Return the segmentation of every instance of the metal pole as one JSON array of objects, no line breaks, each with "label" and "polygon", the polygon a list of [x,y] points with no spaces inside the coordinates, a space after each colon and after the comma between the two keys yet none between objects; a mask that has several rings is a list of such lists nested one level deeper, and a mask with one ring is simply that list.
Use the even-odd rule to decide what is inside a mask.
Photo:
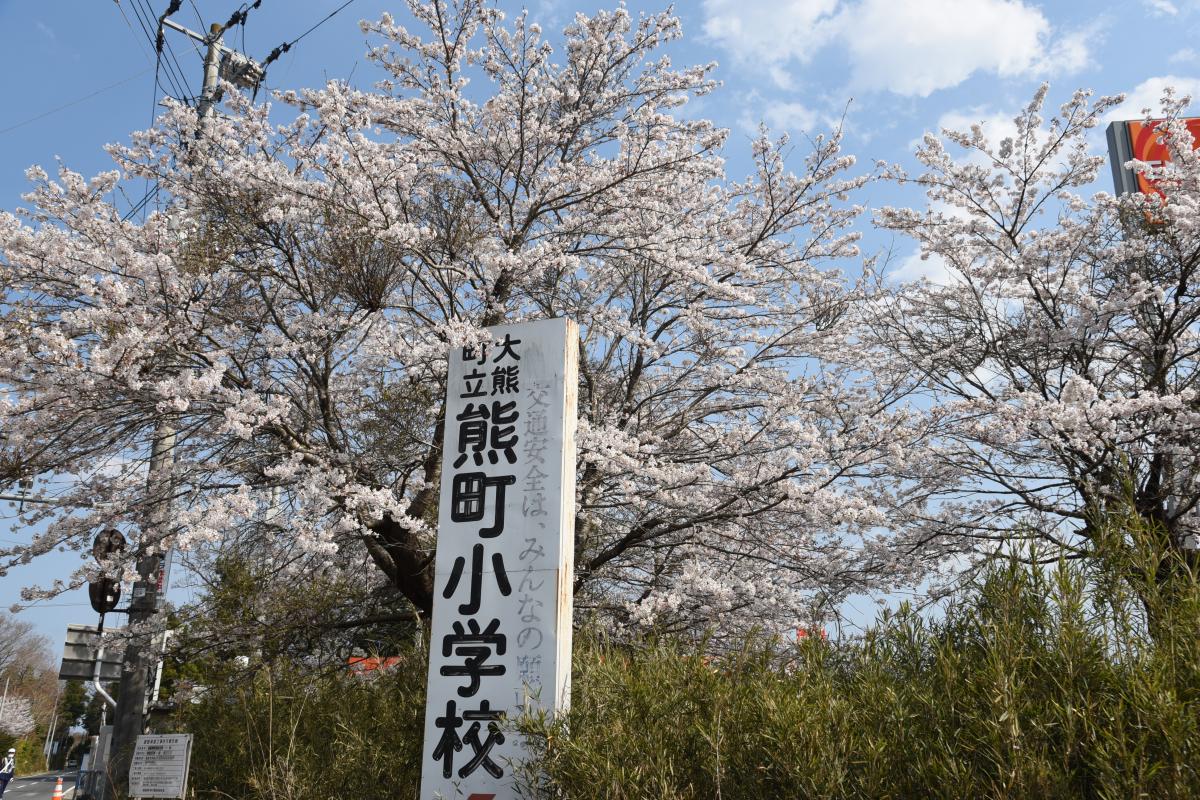
[{"label": "metal pole", "polygon": [[92,685],[95,691],[106,704],[101,709],[101,728],[106,722],[106,714],[107,708],[116,708],[117,703],[104,688],[101,682],[103,658],[105,649],[103,645],[104,619],[105,614],[100,613],[97,629],[98,638],[97,643],[97,650],[94,664]]},{"label": "metal pole", "polygon": [[62,693],[62,685],[60,681],[54,704],[54,711],[44,746],[45,764],[46,771],[49,771],[50,753],[50,748],[54,733],[56,728],[57,718],[59,714],[58,704]]},{"label": "metal pole", "polygon": [[51,744],[53,740],[53,735],[56,729],[58,712],[56,708],[49,727],[46,739],[43,747],[45,767],[46,771],[50,771]]},{"label": "metal pole", "polygon": [[168,630],[164,630],[162,636],[162,647],[157,662],[154,681],[152,690],[146,695],[146,701],[143,713],[148,715],[150,704],[158,700],[159,694],[161,690],[161,681],[163,672],[168,641],[172,632]]},{"label": "metal pole", "polygon": [[[151,499],[144,532],[149,545],[145,546],[137,564],[139,579],[134,586],[129,606],[129,627],[133,635],[126,648],[119,694],[114,719],[108,769],[113,785],[120,792],[128,786],[128,773],[136,738],[144,732],[149,666],[152,644],[138,627],[156,617],[159,601],[161,572],[164,560],[161,548],[170,511],[170,489],[167,478],[175,441],[175,431],[169,423],[160,419],[156,424],[147,479],[147,496]],[[212,24],[208,36],[201,37],[163,16],[160,23],[205,43],[203,87],[197,105],[198,116],[202,120],[213,113],[213,107],[219,99],[219,72],[223,45],[221,24]]]},{"label": "metal pole", "polygon": [[[93,683],[93,688],[105,703],[107,707],[113,708],[117,708],[117,702],[103,687],[101,681],[103,656],[105,648],[102,645],[98,647],[94,666]],[[104,723],[103,710],[102,712],[102,726]]]}]

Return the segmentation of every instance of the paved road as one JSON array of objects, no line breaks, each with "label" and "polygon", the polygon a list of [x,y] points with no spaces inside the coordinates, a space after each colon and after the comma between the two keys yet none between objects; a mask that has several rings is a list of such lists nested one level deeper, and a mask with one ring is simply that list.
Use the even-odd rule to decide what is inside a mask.
[{"label": "paved road", "polygon": [[73,797],[72,793],[77,773],[73,771],[69,772],[52,773],[24,778],[18,777],[9,784],[3,796],[3,800],[50,800],[53,794],[56,783],[56,778],[62,776],[64,785],[64,800],[68,800]]}]

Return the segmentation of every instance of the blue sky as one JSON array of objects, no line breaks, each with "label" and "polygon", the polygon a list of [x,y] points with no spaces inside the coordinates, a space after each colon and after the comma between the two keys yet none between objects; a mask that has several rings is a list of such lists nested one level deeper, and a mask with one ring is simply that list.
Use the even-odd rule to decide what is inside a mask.
[{"label": "blue sky", "polygon": [[[687,109],[731,130],[727,167],[738,178],[747,168],[748,141],[760,121],[798,138],[827,129],[845,114],[848,149],[868,165],[877,159],[903,163],[924,131],[981,123],[998,138],[1042,81],[1049,81],[1054,108],[1080,86],[1102,94],[1129,93],[1120,118],[1137,118],[1169,82],[1188,94],[1200,94],[1200,0],[1142,0],[1038,3],[1031,0],[699,0],[677,3],[686,38],[670,51],[675,64],[715,62],[722,88]],[[149,125],[157,99],[168,92],[197,93],[202,65],[198,51],[181,35],[168,32],[170,76],[165,68],[156,89],[153,54],[138,14],[162,14],[168,0],[0,1],[0,177],[0,209],[20,206],[26,168],[37,163],[53,171],[56,158],[87,175],[113,166],[101,147]],[[337,77],[365,88],[380,76],[364,58],[366,44],[356,22],[403,9],[398,0],[355,0],[276,61],[266,79],[271,88],[301,88]],[[265,0],[225,42],[260,60],[278,44],[292,40],[340,6],[343,0]],[[0,609],[17,601],[21,586],[65,576],[80,563],[78,554],[55,554],[0,578]],[[94,621],[82,589],[22,614],[56,643],[66,623]],[[525,5],[551,38],[578,10],[589,14],[612,3],[532,0]],[[195,31],[225,20],[240,6],[233,0],[186,0],[175,18]],[[871,249],[893,249],[892,270],[910,277],[922,268],[910,243],[868,238]],[[895,188],[876,186],[867,200],[870,205],[903,201]],[[29,534],[0,520],[0,541],[23,541]],[[632,14],[661,10],[665,4],[628,2]],[[502,0],[497,4],[511,15],[523,5]],[[134,183],[125,189],[135,202],[145,188]],[[1109,189],[1106,172],[1098,189]]]}]

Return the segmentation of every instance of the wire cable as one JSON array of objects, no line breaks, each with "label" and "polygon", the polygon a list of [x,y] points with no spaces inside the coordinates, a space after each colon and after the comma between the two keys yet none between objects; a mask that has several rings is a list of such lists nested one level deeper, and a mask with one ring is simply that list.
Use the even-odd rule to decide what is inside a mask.
[{"label": "wire cable", "polygon": [[[156,34],[152,32],[154,28],[143,17],[141,5],[134,4],[134,12],[145,36],[150,40],[152,51],[158,51],[158,43]],[[186,93],[181,91],[175,75],[170,68],[171,64],[167,63],[167,79],[175,96],[186,96]],[[156,87],[158,83],[158,74],[162,64],[157,64],[156,69]],[[161,52],[157,58],[161,63]],[[126,16],[126,22],[132,27]]]},{"label": "wire cable", "polygon": [[202,32],[206,31],[208,26],[204,21],[202,16],[194,0],[188,0],[194,12]]},{"label": "wire cable", "polygon": [[[152,53],[157,53],[155,69],[156,71],[156,86],[159,82],[159,73],[161,69],[161,44],[158,37],[151,33],[151,30],[143,19],[140,6],[134,6],[134,11],[144,35],[150,40],[151,49]],[[136,31],[133,31],[132,25],[118,2],[118,6],[127,24],[136,37]]]},{"label": "wire cable", "polygon": [[163,27],[165,20],[177,12],[181,5],[182,0],[172,0],[167,8],[158,19],[156,46],[156,50],[161,53],[164,45],[164,32]]},{"label": "wire cable", "polygon": [[[168,58],[162,60],[166,70],[166,75],[172,90],[177,98],[186,102],[191,102],[191,96],[188,90],[188,83],[169,42],[164,41],[164,49]],[[156,18],[148,4],[148,0],[134,0],[133,8],[144,33],[153,47],[157,50],[158,39],[157,34]]]},{"label": "wire cable", "polygon": [[[170,63],[174,65],[174,73],[181,88],[182,86],[181,98],[187,102],[191,102],[190,84],[186,77],[186,73],[179,62],[171,44],[164,39],[164,47]],[[146,26],[157,28],[153,23],[155,17],[149,0],[134,0],[145,9]],[[180,4],[179,0],[172,0],[167,11],[178,10]]]},{"label": "wire cable", "polygon": [[148,67],[139,72],[121,80],[96,90],[88,94],[9,126],[0,130],[1,135],[29,124],[88,100],[100,94],[125,84],[150,72],[150,68]]},{"label": "wire cable", "polygon": [[[134,38],[140,40],[128,16],[125,12],[123,8],[118,1],[117,6],[118,10]],[[158,70],[157,64],[155,67],[155,79],[156,93],[155,102],[157,102],[157,87],[159,83]],[[153,45],[151,48],[151,54],[157,48]]]},{"label": "wire cable", "polygon": [[148,190],[138,203],[137,203],[122,217],[122,221],[128,221],[143,210],[151,200],[155,198],[160,190],[161,184],[156,182],[152,188]]},{"label": "wire cable", "polygon": [[292,47],[348,6],[352,4],[355,0],[346,0],[344,3],[299,36],[292,40],[274,48],[262,64],[263,69],[276,60],[284,53],[288,52]]},{"label": "wire cable", "polygon": [[[173,71],[180,89],[179,98],[185,102],[191,103],[195,100],[190,91],[190,83],[186,77],[186,72],[181,65],[170,41],[164,39],[164,49],[169,60],[168,65],[173,65]],[[135,0],[140,4],[144,4],[147,25],[151,25],[154,18],[153,11],[149,0]],[[173,0],[172,7],[177,4]]]}]

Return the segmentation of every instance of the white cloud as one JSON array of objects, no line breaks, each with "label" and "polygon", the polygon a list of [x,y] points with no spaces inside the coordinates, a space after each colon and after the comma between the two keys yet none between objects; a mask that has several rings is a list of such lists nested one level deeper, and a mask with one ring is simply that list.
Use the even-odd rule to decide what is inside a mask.
[{"label": "white cloud", "polygon": [[968,131],[975,125],[979,125],[986,137],[995,142],[1007,136],[1013,136],[1016,132],[1015,114],[1008,114],[996,111],[989,111],[984,107],[980,106],[968,109],[947,111],[940,116],[937,123],[938,132],[944,129]]},{"label": "white cloud", "polygon": [[934,91],[956,85],[977,71],[993,72],[1003,76],[1019,75],[1031,69],[1043,51],[1042,42],[1049,30],[1049,24],[1040,11],[1011,0],[865,0],[853,14],[847,15],[844,42],[852,58],[852,83],[869,88],[882,88],[904,95],[928,96]]},{"label": "white cloud", "polygon": [[740,63],[760,65],[780,86],[788,86],[787,64],[808,62],[819,49],[835,45],[843,49],[849,59],[852,85],[867,89],[882,89],[908,96],[927,96],[935,91],[957,85],[978,71],[1003,77],[1076,71],[1088,63],[1094,28],[1057,35],[1040,9],[1021,0],[792,0],[782,3],[772,0],[705,0],[705,34],[733,53]]},{"label": "white cloud", "polygon": [[1152,116],[1156,116],[1161,111],[1161,99],[1167,87],[1174,87],[1177,96],[1187,95],[1200,100],[1200,78],[1165,75],[1147,79],[1126,93],[1125,101],[1105,115],[1105,121],[1139,119],[1143,117],[1143,110],[1149,108]]},{"label": "white cloud", "polygon": [[1102,24],[1098,21],[1088,27],[1062,35],[1053,41],[1046,53],[1035,62],[1030,72],[1041,75],[1071,74],[1081,71],[1091,65],[1091,48],[1101,34]]},{"label": "white cloud", "polygon": [[556,29],[564,26],[564,12],[562,0],[538,0],[536,7],[536,14],[531,15],[539,24],[548,29]]},{"label": "white cloud", "polygon": [[789,132],[794,134],[804,131],[813,131],[817,126],[826,127],[822,115],[813,109],[797,102],[783,102],[773,104],[767,108],[764,114],[764,120],[772,130]]},{"label": "white cloud", "polygon": [[1196,62],[1198,54],[1193,48],[1184,48],[1177,51],[1170,56],[1168,60],[1172,63],[1183,64],[1192,63]]},{"label": "white cloud", "polygon": [[923,279],[935,285],[949,286],[954,280],[945,260],[939,255],[931,254],[922,260],[920,252],[914,252],[903,260],[897,267],[887,272],[887,281],[896,284],[905,284],[919,281]]},{"label": "white cloud", "polygon": [[805,63],[826,44],[833,32],[831,27],[832,17],[839,4],[839,0],[704,0],[705,23],[704,30],[706,36],[732,52],[739,62],[762,66],[777,84],[786,89],[790,84],[790,76],[781,66],[791,61]]},{"label": "white cloud", "polygon": [[1169,0],[1143,0],[1143,5],[1147,7],[1153,14],[1160,16],[1173,16],[1178,15],[1179,11],[1178,7]]},{"label": "white cloud", "polygon": [[[750,138],[757,138],[761,125],[765,124],[773,137],[785,132],[794,138],[804,133],[810,133],[835,127],[839,120],[821,111],[801,103],[767,101],[755,90],[745,97],[743,112],[738,119],[738,128]],[[758,112],[754,109],[761,109],[761,115],[755,116]]]},{"label": "white cloud", "polygon": [[830,131],[846,124],[846,109],[833,110],[820,104],[814,106],[799,102],[777,101],[765,98],[757,91],[751,91],[745,96],[741,105],[743,110],[738,119],[738,128],[753,139],[760,134],[760,124],[765,124],[773,137],[785,132],[793,138]]},{"label": "white cloud", "polygon": [[[978,106],[971,108],[946,112],[939,117],[935,126],[930,132],[940,136],[944,130],[969,132],[978,124],[987,140],[995,146],[1006,137],[1014,137],[1017,131],[1014,114],[999,112]],[[973,153],[968,159],[983,164],[988,160],[980,153]],[[909,142],[910,151],[920,145],[922,136]]]}]

